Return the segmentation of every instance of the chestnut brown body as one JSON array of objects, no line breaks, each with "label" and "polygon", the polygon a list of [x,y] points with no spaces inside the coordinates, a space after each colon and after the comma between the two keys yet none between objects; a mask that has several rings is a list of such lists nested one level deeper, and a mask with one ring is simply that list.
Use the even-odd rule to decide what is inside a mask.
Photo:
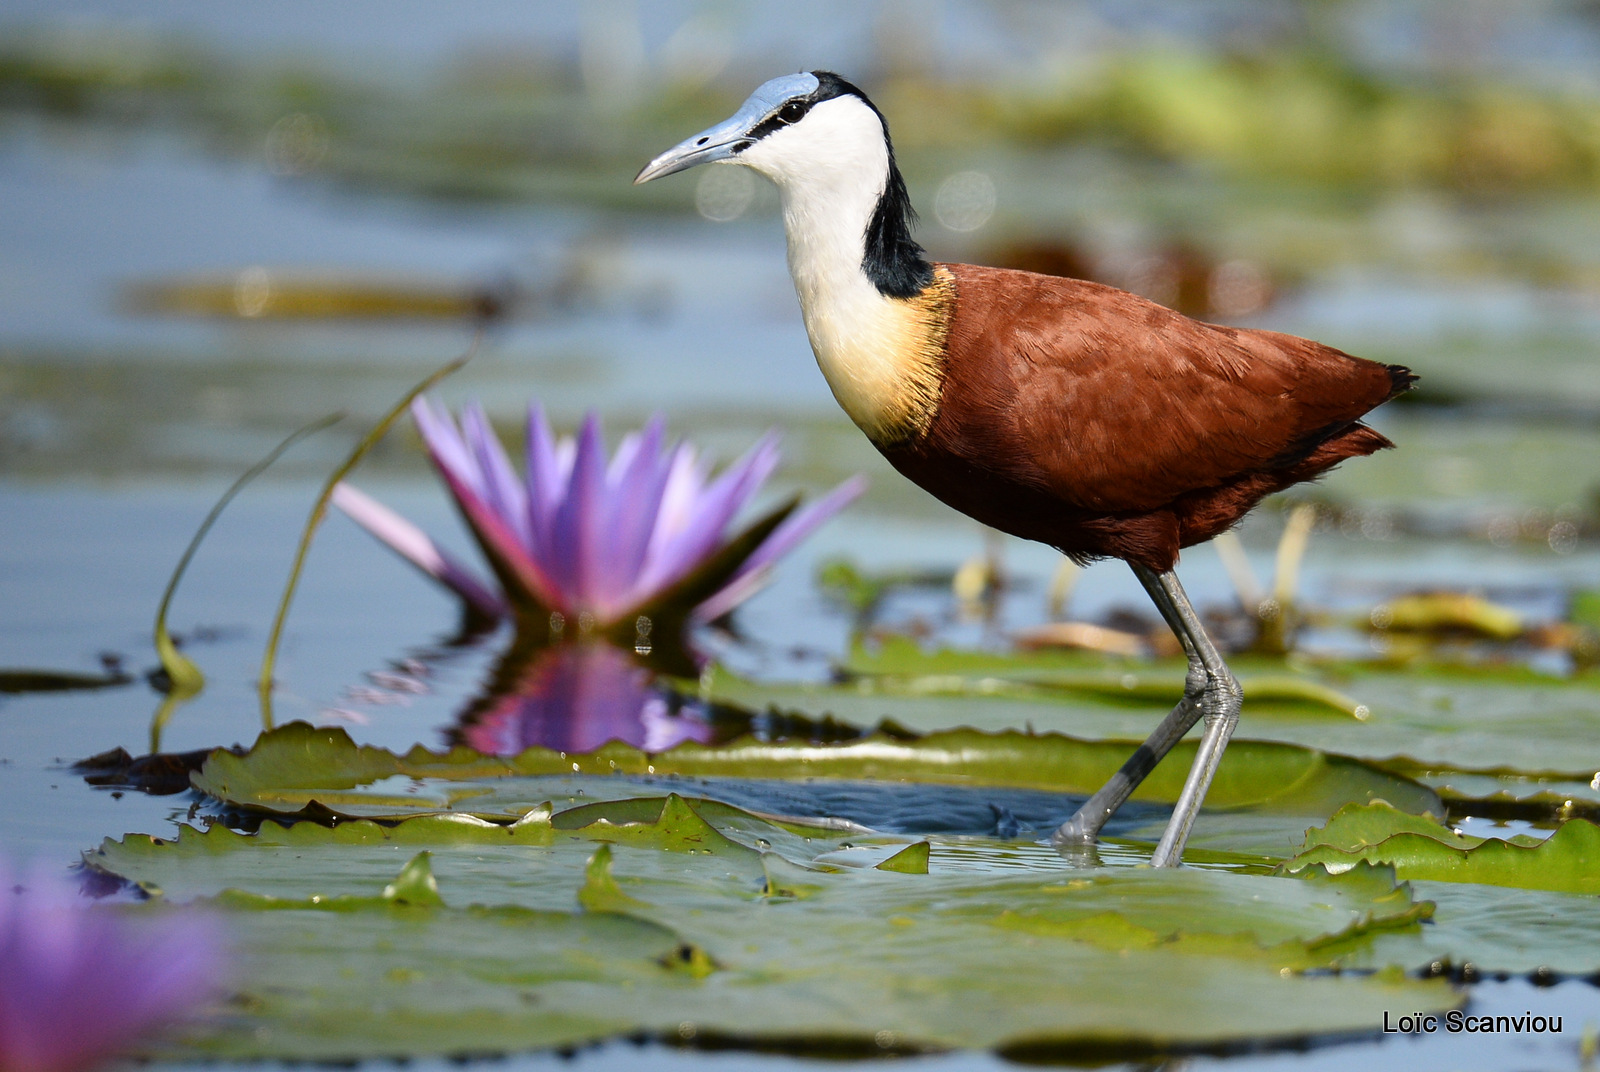
[{"label": "chestnut brown body", "polygon": [[956,286],[946,308],[938,406],[919,434],[878,446],[898,471],[952,507],[1002,531],[1051,545],[1080,560],[1116,556],[1160,573],[1172,569],[1180,549],[1212,538],[1232,526],[1266,495],[1317,476],[1344,460],[1393,445],[1358,418],[1411,385],[1411,373],[1286,334],[1201,323],[1134,295],[1096,283],[1004,269],[947,264]]}]

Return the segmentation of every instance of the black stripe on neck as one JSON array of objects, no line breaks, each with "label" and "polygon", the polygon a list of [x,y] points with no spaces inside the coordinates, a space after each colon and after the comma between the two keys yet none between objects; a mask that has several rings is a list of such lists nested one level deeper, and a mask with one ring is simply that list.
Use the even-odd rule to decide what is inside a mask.
[{"label": "black stripe on neck", "polygon": [[895,163],[892,148],[887,146],[889,171],[884,191],[867,226],[862,269],[879,291],[888,297],[909,298],[923,292],[933,281],[934,273],[922,247],[911,238],[911,227],[917,217],[910,203],[903,178]]},{"label": "black stripe on neck", "polygon": [[897,166],[887,123],[881,112],[859,88],[832,72],[813,71],[820,84],[812,96],[814,102],[845,95],[854,95],[874,111],[882,125],[888,168],[884,190],[868,223],[864,238],[863,271],[882,295],[903,299],[916,296],[933,283],[933,269],[922,248],[910,235],[917,216],[910,201],[904,180]]}]

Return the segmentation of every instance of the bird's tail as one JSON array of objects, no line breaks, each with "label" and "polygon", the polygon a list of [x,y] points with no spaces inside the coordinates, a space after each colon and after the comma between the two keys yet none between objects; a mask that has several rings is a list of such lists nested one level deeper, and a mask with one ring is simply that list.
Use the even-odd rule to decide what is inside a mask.
[{"label": "bird's tail", "polygon": [[1391,364],[1385,366],[1389,374],[1391,386],[1387,401],[1412,389],[1419,377],[1408,368],[1401,365]]}]

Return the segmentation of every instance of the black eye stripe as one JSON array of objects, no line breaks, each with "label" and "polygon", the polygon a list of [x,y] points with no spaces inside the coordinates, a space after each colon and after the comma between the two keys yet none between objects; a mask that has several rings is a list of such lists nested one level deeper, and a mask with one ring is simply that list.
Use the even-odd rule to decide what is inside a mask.
[{"label": "black eye stripe", "polygon": [[799,121],[805,116],[816,101],[811,99],[794,99],[784,103],[749,131],[752,137],[758,139]]}]

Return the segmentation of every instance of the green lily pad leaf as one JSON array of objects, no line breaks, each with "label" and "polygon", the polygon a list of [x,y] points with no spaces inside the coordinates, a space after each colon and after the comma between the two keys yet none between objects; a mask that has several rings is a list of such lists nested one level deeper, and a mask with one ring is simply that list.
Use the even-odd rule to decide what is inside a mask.
[{"label": "green lily pad leaf", "polygon": [[1563,821],[1574,818],[1581,818],[1593,823],[1600,823],[1600,802],[1568,792],[1544,790],[1521,794],[1502,788],[1487,792],[1472,793],[1445,782],[1436,789],[1450,814],[1479,816],[1500,819],[1521,819],[1531,821]]},{"label": "green lily pad leaf", "polygon": [[444,905],[444,902],[430,864],[430,853],[423,851],[412,858],[393,881],[383,889],[382,896],[384,900],[397,904],[423,907]]},{"label": "green lily pad leaf", "polygon": [[[1332,877],[1320,871],[1308,882],[1277,885],[1269,879],[1187,867],[1174,879],[1159,871],[1103,871],[1040,886],[1037,892],[1020,895],[995,921],[999,926],[1036,934],[1053,934],[1089,942],[1110,950],[1163,947],[1177,951],[1260,957],[1277,966],[1296,969],[1338,966],[1367,937],[1380,931],[1410,930],[1433,913],[1432,903],[1414,900],[1408,887],[1395,885],[1393,869],[1364,866]],[[1232,896],[1217,896],[1225,888]]]},{"label": "green lily pad leaf", "polygon": [[[753,860],[756,851],[728,838],[707,822],[681,797],[671,793],[656,811],[656,817],[651,822],[627,821],[618,824],[603,815],[580,828],[581,832],[593,839],[677,852],[747,855]],[[636,800],[627,802],[633,806],[641,802]]]},{"label": "green lily pad leaf", "polygon": [[609,912],[626,914],[631,911],[649,907],[644,902],[629,896],[620,889],[611,873],[612,855],[610,844],[602,844],[589,859],[586,867],[584,884],[578,892],[578,901],[585,910],[593,912]]},{"label": "green lily pad leaf", "polygon": [[762,896],[772,899],[792,899],[809,897],[827,888],[822,872],[838,870],[828,866],[801,866],[774,852],[762,853],[761,862],[764,879],[761,889]]},{"label": "green lily pad leaf", "polygon": [[[574,776],[602,774],[605,796],[658,796],[658,787],[630,782],[628,776],[673,774],[697,777],[834,778],[1011,787],[1086,794],[1100,787],[1133,751],[1136,741],[1081,741],[1063,736],[954,730],[909,740],[883,735],[834,744],[742,740],[715,747],[689,743],[656,755],[613,743],[587,756],[532,749],[503,761],[460,750],[437,755],[418,748],[403,756],[352,743],[345,732],[293,724],[263,735],[249,754],[214,753],[192,780],[196,788],[240,808],[274,814],[296,814],[313,802],[339,817],[392,819],[451,810],[501,822],[524,814],[534,801],[594,799],[595,781]],[[1259,808],[1290,815],[1324,817],[1345,803],[1384,799],[1404,809],[1444,814],[1437,795],[1411,780],[1347,758],[1283,744],[1234,740],[1206,798],[1210,808]],[[1195,742],[1181,742],[1133,797],[1168,804],[1176,799],[1193,758]]]},{"label": "green lily pad leaf", "polygon": [[877,870],[907,874],[927,874],[929,867],[930,843],[924,840],[908,846],[875,866]]},{"label": "green lily pad leaf", "polygon": [[1398,757],[1378,763],[1384,769],[1409,776],[1436,790],[1452,814],[1545,821],[1578,818],[1600,821],[1600,776],[1586,771],[1530,771],[1499,767],[1476,770],[1462,770],[1426,764],[1409,757]]},{"label": "green lily pad leaf", "polygon": [[[1600,964],[1600,952],[1591,940],[1596,926],[1600,926],[1600,903],[1593,896],[1472,884],[1414,880],[1408,885],[1435,906],[1428,926],[1371,935],[1340,958],[1344,966],[1356,968],[1403,964],[1419,969],[1436,965],[1471,966],[1483,974],[1498,972],[1527,973],[1542,968],[1565,974],[1592,974]],[[1321,867],[1312,867],[1307,874],[1323,873]]]},{"label": "green lily pad leaf", "polygon": [[1591,975],[1600,969],[1600,950],[1593,938],[1600,929],[1600,898],[1588,895],[1477,884],[1418,880],[1411,883],[1417,895],[1435,902],[1431,925],[1404,933],[1384,934],[1351,955],[1347,962],[1357,966],[1398,963],[1421,967],[1437,963],[1460,967],[1471,965],[1482,974],[1498,972],[1528,973],[1543,968],[1563,974]]},{"label": "green lily pad leaf", "polygon": [[[1372,663],[1268,659],[1258,656],[1234,656],[1230,663],[1242,680],[1290,677],[1346,693],[1369,708],[1366,719],[1306,717],[1311,708],[1247,698],[1240,733],[1252,739],[1277,741],[1382,763],[1408,756],[1417,767],[1390,767],[1398,774],[1420,769],[1484,772],[1499,768],[1518,776],[1561,770],[1586,785],[1600,772],[1600,673],[1563,678],[1522,666],[1385,665]],[[1122,739],[1144,736],[1174,700],[1185,669],[1181,660],[1137,661],[1081,652],[990,653],[984,652],[924,652],[910,640],[887,640],[877,650],[856,649],[845,667],[860,678],[844,686],[772,686],[743,682],[721,671],[714,676],[710,695],[720,701],[799,707],[865,725],[887,717],[919,732],[960,724],[990,730],[1025,726],[1089,738]],[[896,695],[875,685],[880,678],[940,677],[966,682],[950,694]],[[1122,692],[1106,686],[1097,693],[1042,689],[1030,683],[1054,678],[1134,685]],[[1165,681],[1163,689],[1150,692],[1148,682]],[[980,678],[997,684],[973,687]]]},{"label": "green lily pad leaf", "polygon": [[[831,838],[807,849],[808,841],[723,803],[657,797],[643,802],[650,822],[613,824],[602,819],[576,824],[542,806],[508,826],[457,813],[418,816],[392,826],[359,819],[334,825],[264,823],[256,834],[239,834],[219,825],[202,834],[186,826],[172,842],[135,834],[118,841],[110,839],[84,857],[85,866],[129,880],[150,895],[184,899],[216,894],[227,888],[246,888],[282,898],[331,902],[340,897],[371,897],[386,883],[397,891],[391,899],[413,904],[429,904],[428,883],[438,897],[432,867],[441,849],[411,856],[419,845],[454,847],[468,861],[468,887],[483,883],[493,867],[506,865],[519,882],[527,877],[531,850],[601,842],[689,853],[713,853],[742,864],[739,874],[758,875],[757,850],[730,839],[698,815],[696,805],[770,847],[775,843],[806,856],[837,843]],[[267,851],[241,852],[244,847],[291,851],[299,866],[286,872]],[[565,894],[528,901],[535,907],[566,908],[570,902]],[[400,878],[390,881],[400,863],[407,861]],[[159,877],[150,867],[155,859],[161,860]]]},{"label": "green lily pad leaf", "polygon": [[721,966],[705,950],[689,942],[682,942],[668,956],[658,961],[664,967],[672,971],[680,972],[692,978],[703,979]]},{"label": "green lily pad leaf", "polygon": [[1318,864],[1332,872],[1353,866],[1358,861],[1392,864],[1401,877],[1595,894],[1600,892],[1600,826],[1579,819],[1564,823],[1545,841],[1526,838],[1509,841],[1462,836],[1436,823],[1378,804],[1342,808],[1323,829],[1308,831],[1304,850],[1282,866],[1291,873]]},{"label": "green lily pad leaf", "polygon": [[1374,608],[1370,616],[1371,625],[1397,631],[1430,632],[1465,632],[1503,641],[1514,639],[1523,633],[1524,624],[1520,616],[1514,611],[1473,594],[1456,592],[1435,592],[1403,596]]},{"label": "green lily pad leaf", "polygon": [[[333,826],[262,824],[261,834],[187,830],[171,841],[133,837],[103,845],[87,862],[178,895],[219,890],[253,874],[258,892],[220,896],[210,902],[227,916],[243,965],[234,1013],[185,1037],[165,1056],[339,1060],[568,1046],[620,1034],[679,1038],[686,1023],[698,1035],[758,1046],[874,1050],[886,1031],[908,1050],[971,1047],[1141,1052],[1260,1039],[1264,1017],[1283,1038],[1369,1029],[1388,1008],[1443,1010],[1461,1000],[1444,982],[1395,976],[1303,976],[1284,968],[1345,964],[1377,936],[1415,925],[1425,908],[1384,869],[1363,868],[1313,881],[1198,869],[1073,868],[1046,847],[987,839],[939,839],[927,873],[913,881],[866,866],[812,871],[767,853],[763,879],[729,874],[721,856],[589,841],[599,822],[569,830],[556,814],[511,827],[430,815],[386,827],[360,821]],[[453,905],[422,909],[385,902],[375,894],[419,845]],[[816,856],[847,851],[843,840],[817,838]]]},{"label": "green lily pad leaf", "polygon": [[408,772],[413,777],[433,776],[457,779],[498,776],[512,771],[504,761],[461,747],[439,755],[417,746],[403,757],[378,747],[356,745],[342,729],[312,726],[303,722],[293,722],[261,735],[248,753],[248,767],[232,761],[244,758],[219,749],[196,774],[201,790],[221,799],[259,799],[266,810],[291,811],[318,799],[319,792],[337,800],[336,791]]},{"label": "green lily pad leaf", "polygon": [[[1175,663],[1173,669],[1122,662],[1110,665],[1104,657],[1028,652],[1008,654],[943,650],[926,653],[910,638],[888,638],[872,653],[857,644],[844,669],[857,677],[856,689],[911,695],[1005,696],[1040,699],[1051,694],[1078,694],[1116,703],[1146,703],[1171,706],[1184,696],[1185,669]],[[1362,703],[1308,676],[1281,672],[1240,673],[1246,704],[1299,704],[1363,720],[1370,713]]]},{"label": "green lily pad leaf", "polygon": [[319,1060],[495,1053],[586,1044],[617,1034],[620,1017],[593,1002],[596,992],[621,995],[636,987],[659,987],[670,993],[674,980],[696,981],[665,967],[684,943],[680,937],[652,923],[623,915],[486,908],[334,912],[292,906],[276,911],[229,910],[228,902],[219,902],[245,970],[236,981],[235,1010],[225,1019],[192,1028],[157,1057]]}]

